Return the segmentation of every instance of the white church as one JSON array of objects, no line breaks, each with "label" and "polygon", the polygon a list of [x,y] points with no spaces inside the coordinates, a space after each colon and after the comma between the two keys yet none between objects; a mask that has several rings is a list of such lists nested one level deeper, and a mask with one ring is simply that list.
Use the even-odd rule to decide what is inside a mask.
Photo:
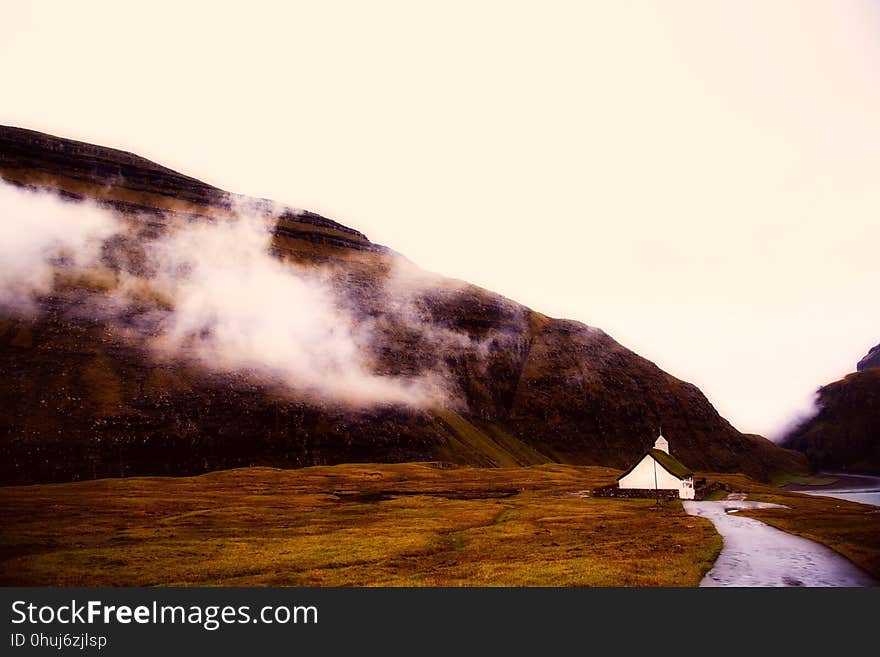
[{"label": "white church", "polygon": [[650,450],[646,453],[626,472],[618,478],[618,485],[620,489],[634,489],[664,491],[677,489],[680,499],[694,499],[694,487],[693,472],[669,454],[669,443],[661,433]]}]

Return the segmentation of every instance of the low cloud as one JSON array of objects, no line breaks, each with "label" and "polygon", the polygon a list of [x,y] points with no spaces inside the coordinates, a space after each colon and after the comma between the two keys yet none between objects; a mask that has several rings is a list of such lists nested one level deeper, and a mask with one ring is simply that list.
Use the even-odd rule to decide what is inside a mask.
[{"label": "low cloud", "polygon": [[[374,371],[371,361],[376,334],[336,287],[330,270],[284,262],[270,254],[273,220],[264,208],[237,207],[237,219],[196,222],[172,229],[154,240],[137,242],[150,278],[144,281],[143,272],[115,271],[115,286],[103,303],[118,317],[143,304],[145,293],[163,301],[157,310],[141,311],[141,320],[118,326],[119,333],[149,347],[158,357],[196,362],[214,371],[251,373],[279,382],[299,396],[361,407],[390,404],[420,407],[442,403],[446,395],[440,377],[429,372],[411,376],[393,376]],[[39,298],[52,290],[57,271],[95,267],[112,239],[126,236],[131,224],[94,204],[67,202],[52,194],[31,192],[0,183],[0,302],[7,313],[32,314],[39,312]],[[400,301],[399,315],[411,313],[405,301]],[[449,334],[431,339],[466,340]],[[414,315],[406,320],[419,324]]]},{"label": "low cloud", "polygon": [[114,216],[92,203],[67,201],[56,195],[25,190],[0,181],[0,309],[17,314],[30,314],[35,312],[35,298],[52,290],[56,270],[60,266],[79,268],[93,265],[99,258],[103,244],[122,229]]},{"label": "low cloud", "polygon": [[176,231],[152,246],[158,286],[171,292],[175,308],[165,322],[158,346],[167,351],[192,355],[216,370],[260,369],[283,381],[297,391],[356,405],[387,403],[423,405],[438,393],[435,386],[426,378],[403,378],[374,374],[365,361],[371,336],[358,329],[357,318],[344,308],[326,273],[283,262],[270,255],[271,220],[244,214],[237,221],[196,225]]},{"label": "low cloud", "polygon": [[[398,256],[393,259],[382,285],[382,295],[386,316],[416,332],[439,353],[475,354],[486,357],[492,340],[476,338],[466,332],[444,325],[423,306],[431,300],[453,297],[467,292],[473,287],[465,282],[447,278],[424,270],[402,257]],[[495,340],[500,336],[496,333]]]}]

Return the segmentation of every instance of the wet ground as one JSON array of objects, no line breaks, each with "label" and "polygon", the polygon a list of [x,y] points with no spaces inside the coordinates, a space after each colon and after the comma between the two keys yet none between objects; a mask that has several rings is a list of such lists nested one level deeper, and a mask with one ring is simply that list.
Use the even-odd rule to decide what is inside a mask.
[{"label": "wet ground", "polygon": [[754,519],[738,515],[737,510],[755,508],[777,508],[781,505],[741,500],[718,501],[684,501],[683,505],[687,513],[709,519],[723,538],[724,546],[714,566],[701,581],[700,586],[778,587],[793,586],[825,587],[876,586],[878,582],[833,550],[813,541],[786,533]]}]

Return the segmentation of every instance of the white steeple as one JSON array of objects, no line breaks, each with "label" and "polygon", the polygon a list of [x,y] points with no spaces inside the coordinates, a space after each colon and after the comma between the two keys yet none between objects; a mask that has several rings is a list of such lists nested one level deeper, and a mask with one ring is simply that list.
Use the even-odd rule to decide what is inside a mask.
[{"label": "white steeple", "polygon": [[654,444],[654,448],[662,451],[669,454],[669,444],[662,434],[662,429],[661,432]]}]

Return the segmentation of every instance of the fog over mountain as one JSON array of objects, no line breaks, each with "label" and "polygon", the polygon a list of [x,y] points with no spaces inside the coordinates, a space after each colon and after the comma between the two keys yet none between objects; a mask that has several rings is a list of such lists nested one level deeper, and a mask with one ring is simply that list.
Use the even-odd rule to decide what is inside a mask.
[{"label": "fog over mountain", "polygon": [[786,434],[781,442],[783,446],[804,452],[813,466],[822,470],[880,473],[880,357],[880,349],[876,345],[856,364],[856,370],[837,381],[824,385],[817,390],[815,411],[796,425]]},{"label": "fog over mountain", "polygon": [[334,221],[309,212],[230,194],[128,153],[13,128],[1,128],[0,147],[4,235],[28,226],[26,238],[4,244],[0,360],[11,375],[1,385],[3,480],[48,480],[127,474],[180,474],[250,464],[291,466],[352,461],[436,460],[479,465],[513,465],[552,461],[625,466],[651,442],[661,424],[677,456],[696,469],[741,470],[762,478],[777,470],[803,467],[802,457],[730,426],[696,387],[667,374],[597,328],[547,316],[476,286],[421,271],[401,256]]}]

